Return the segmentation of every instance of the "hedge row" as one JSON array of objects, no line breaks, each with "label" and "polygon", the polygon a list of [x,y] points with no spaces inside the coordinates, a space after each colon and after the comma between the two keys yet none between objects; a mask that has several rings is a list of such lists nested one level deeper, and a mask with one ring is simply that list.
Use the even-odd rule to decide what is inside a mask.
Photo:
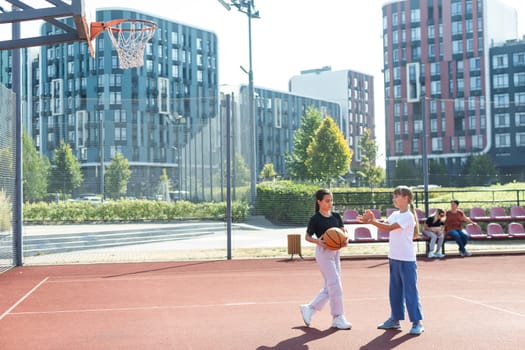
[{"label": "hedge row", "polygon": [[[225,220],[226,216],[226,202],[200,203],[193,203],[186,201],[171,202],[142,200],[120,200],[118,201],[109,201],[98,204],[80,201],[76,202],[67,202],[51,203],[41,202],[24,204],[23,209],[24,223],[76,222],[87,222],[136,221],[164,221],[169,220],[192,219]],[[250,204],[243,202],[234,202],[232,206],[232,220],[236,222],[244,221],[248,216],[250,209]]]}]

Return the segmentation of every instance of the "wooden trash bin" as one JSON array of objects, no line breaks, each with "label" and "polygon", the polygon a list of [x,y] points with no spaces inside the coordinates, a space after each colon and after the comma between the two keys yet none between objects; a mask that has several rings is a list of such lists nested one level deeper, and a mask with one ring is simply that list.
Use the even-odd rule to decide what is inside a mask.
[{"label": "wooden trash bin", "polygon": [[302,260],[303,259],[301,249],[301,235],[299,234],[290,234],[287,236],[288,242],[287,240],[288,246],[287,244],[288,250],[288,254],[292,255],[291,256],[290,259],[293,259],[293,255],[296,254],[300,256]]}]

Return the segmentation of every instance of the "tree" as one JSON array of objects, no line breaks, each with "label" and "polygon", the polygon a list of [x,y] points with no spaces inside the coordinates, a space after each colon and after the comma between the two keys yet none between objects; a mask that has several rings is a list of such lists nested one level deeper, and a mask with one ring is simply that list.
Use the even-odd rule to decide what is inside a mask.
[{"label": "tree", "polygon": [[342,133],[331,117],[327,117],[323,121],[315,134],[315,137],[307,148],[307,158],[305,162],[306,167],[311,180],[318,181],[322,181],[330,185],[331,181],[336,177],[347,174],[350,168],[351,159],[353,152],[349,147]]},{"label": "tree", "polygon": [[105,174],[105,187],[106,191],[111,198],[119,198],[127,193],[127,187],[129,180],[131,176],[131,172],[128,159],[127,159],[120,153],[116,153],[116,154],[107,168]]},{"label": "tree", "polygon": [[301,120],[300,126],[294,134],[294,142],[292,154],[285,154],[285,160],[288,174],[290,177],[302,180],[309,178],[308,170],[305,164],[307,157],[307,150],[314,137],[316,132],[323,120],[321,112],[313,107],[308,107]]},{"label": "tree", "polygon": [[443,186],[450,186],[450,180],[449,182],[450,177],[448,173],[447,169],[444,163],[437,160],[431,159],[433,160],[429,160],[428,166],[429,172],[429,184],[435,184]]},{"label": "tree", "polygon": [[478,186],[487,185],[498,181],[499,173],[497,169],[491,159],[489,155],[485,154],[481,154],[479,155],[472,155],[468,158],[464,169],[463,176],[463,185],[468,186]]},{"label": "tree", "polygon": [[245,160],[240,154],[236,154],[234,161],[234,166],[232,175],[234,180],[233,183],[234,186],[244,186],[249,182],[250,178],[250,171]]},{"label": "tree", "polygon": [[71,147],[62,140],[59,148],[55,149],[55,153],[48,179],[50,192],[56,192],[64,194],[71,194],[76,188],[80,187],[83,181],[83,175],[80,169],[80,165],[77,159],[72,153]]},{"label": "tree", "polygon": [[274,178],[278,175],[274,168],[274,167],[273,163],[268,163],[264,165],[262,171],[261,169],[260,178],[261,178],[265,180],[269,180],[276,179]]},{"label": "tree", "polygon": [[391,186],[395,187],[399,185],[405,185],[409,186],[423,183],[422,182],[422,172],[417,169],[414,169],[414,164],[410,160],[402,159],[396,162],[394,173],[391,177]]},{"label": "tree", "polygon": [[50,166],[49,160],[45,156],[41,156],[38,152],[32,140],[24,129],[22,134],[23,152],[23,196],[25,201],[41,199],[45,197],[47,193],[48,181],[48,174]]},{"label": "tree", "polygon": [[385,174],[383,169],[376,165],[378,154],[378,146],[375,140],[371,136],[371,129],[365,128],[360,138],[359,145],[358,145],[360,152],[360,167],[356,174],[364,181],[368,184],[370,188],[379,186],[384,180]]}]

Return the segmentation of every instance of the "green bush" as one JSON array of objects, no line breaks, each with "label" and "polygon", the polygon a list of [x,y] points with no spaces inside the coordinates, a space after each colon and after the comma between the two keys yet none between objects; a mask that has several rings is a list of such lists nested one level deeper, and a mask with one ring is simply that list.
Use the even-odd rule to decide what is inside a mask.
[{"label": "green bush", "polygon": [[[74,222],[143,221],[164,221],[186,219],[226,220],[226,202],[208,203],[193,203],[185,201],[172,202],[140,200],[120,200],[118,201],[109,201],[98,204],[83,201],[73,202],[47,203],[43,202],[35,203],[26,203],[23,207],[23,218],[26,223],[35,222]],[[247,217],[250,210],[249,204],[245,202],[233,202],[232,207],[232,221],[244,221]]]},{"label": "green bush", "polygon": [[309,218],[314,212],[315,200],[315,193],[320,186],[303,184],[297,184],[290,181],[277,181],[275,182],[265,182],[258,185],[257,187],[256,210],[258,214],[263,215],[269,220],[275,224],[294,225],[306,225]]}]

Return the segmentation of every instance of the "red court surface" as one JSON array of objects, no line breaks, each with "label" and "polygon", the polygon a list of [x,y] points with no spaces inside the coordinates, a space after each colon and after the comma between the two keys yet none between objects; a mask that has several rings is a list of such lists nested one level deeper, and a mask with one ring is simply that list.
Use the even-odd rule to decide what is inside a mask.
[{"label": "red court surface", "polygon": [[304,326],[299,311],[299,304],[308,302],[321,288],[321,277],[314,260],[292,260],[278,259],[83,265],[25,267],[13,269],[0,275],[0,350],[18,349],[91,349],[226,349],[230,350],[243,349],[329,349],[523,349],[525,342],[525,255],[496,255],[465,258],[453,257],[438,261],[421,258],[418,262],[419,284],[426,331],[420,336],[409,336],[409,321],[402,321],[402,331],[385,331],[376,329],[376,325],[385,320],[389,313],[387,293],[388,267],[386,259],[346,259],[342,261],[346,316],[354,324],[351,330],[343,331],[330,328],[331,320],[328,307],[314,315],[310,329]]}]

